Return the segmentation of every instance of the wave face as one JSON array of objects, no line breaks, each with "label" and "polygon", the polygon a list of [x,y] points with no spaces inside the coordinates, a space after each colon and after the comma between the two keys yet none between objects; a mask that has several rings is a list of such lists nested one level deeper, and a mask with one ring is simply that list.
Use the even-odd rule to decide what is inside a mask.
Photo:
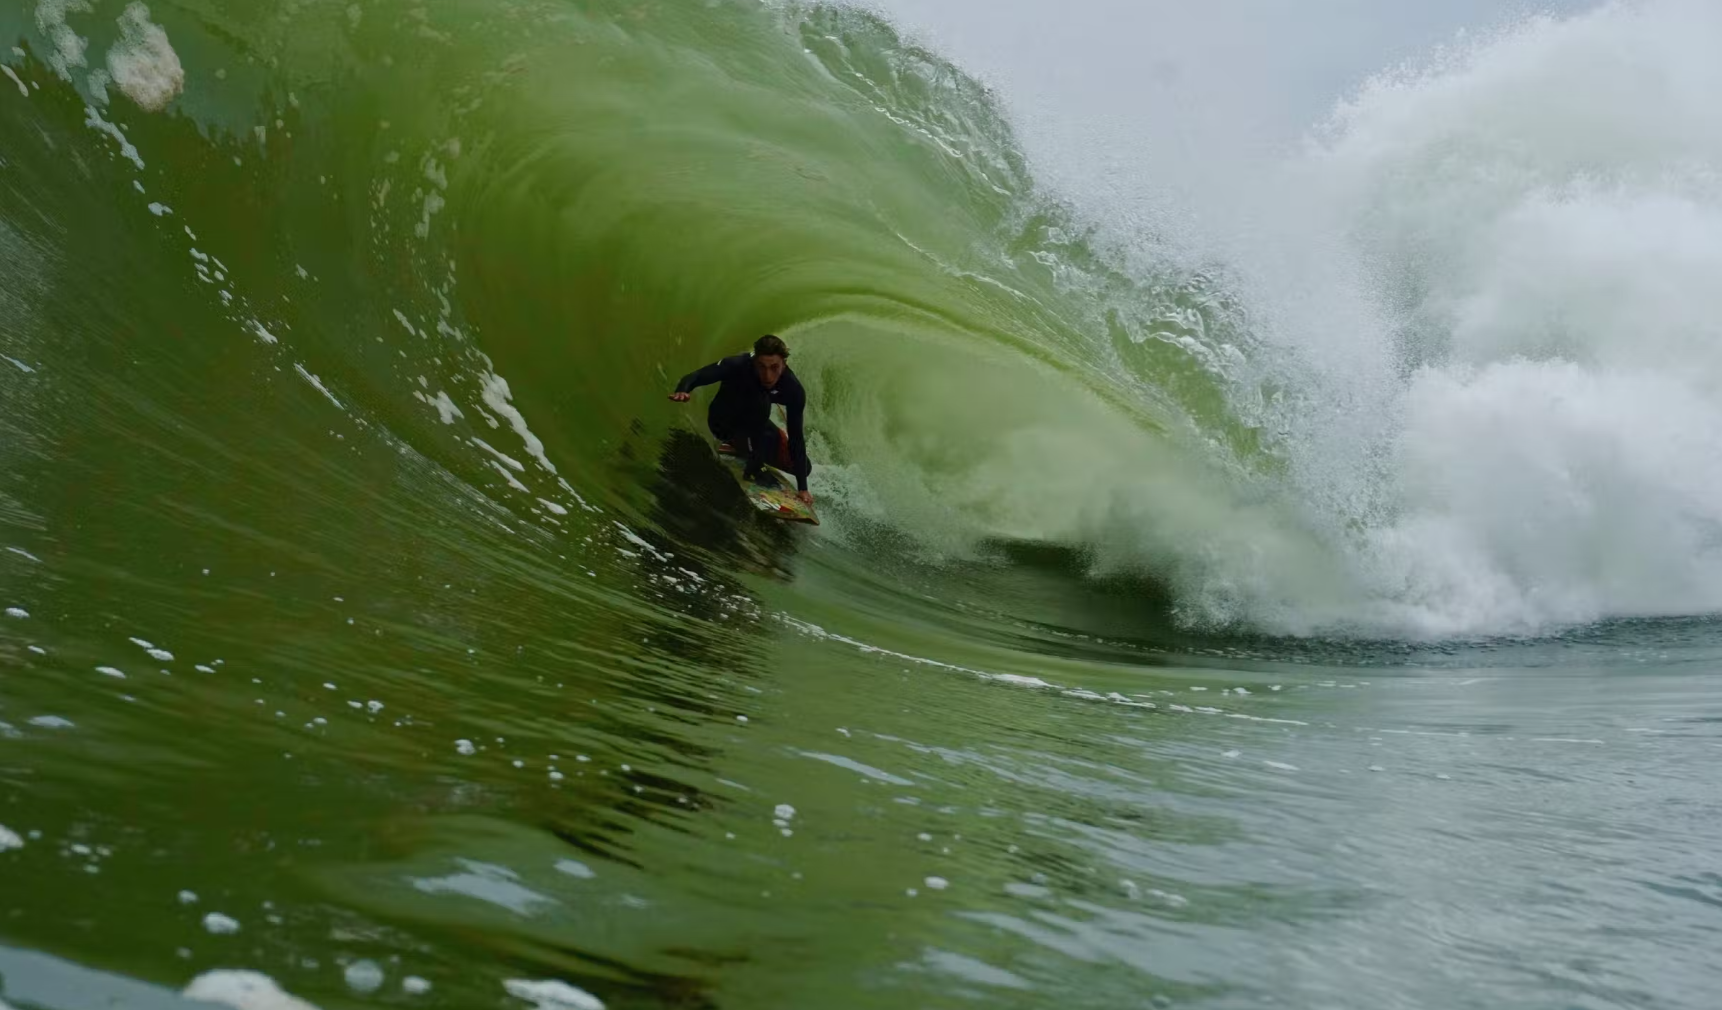
[{"label": "wave face", "polygon": [[[228,444],[224,402],[278,439],[332,410],[546,536],[573,537],[588,504],[649,525],[659,504],[633,460],[699,420],[659,401],[673,377],[771,330],[788,336],[809,386],[827,545],[938,562],[989,557],[998,544],[1056,544],[1093,573],[1145,580],[1176,624],[1218,630],[1426,637],[1531,632],[1608,617],[1713,612],[1722,602],[1713,560],[1717,466],[1709,363],[1717,314],[1698,280],[1715,265],[1716,145],[1701,39],[1716,26],[1701,5],[1612,6],[1568,21],[1533,20],[1369,85],[1341,107],[1307,153],[1277,168],[1258,231],[1209,260],[1109,228],[1104,208],[1068,205],[1038,186],[989,90],[872,15],[844,8],[718,4],[704,7],[383,5],[326,11],[261,5],[244,19],[188,8],[183,27],[52,2],[0,26],[22,41],[9,120],[9,392],[19,402],[104,355],[131,355],[142,371],[122,381],[131,401],[178,400],[178,425]],[[27,437],[92,421],[43,409],[13,419]],[[276,471],[292,498],[343,497],[313,474]]]},{"label": "wave face", "polygon": [[[41,185],[14,191],[12,248],[37,251],[59,327],[17,321],[13,356],[52,375],[77,342],[108,340],[110,316],[126,318],[146,363],[195,358],[229,373],[136,377],[199,394],[184,425],[226,441],[215,406],[228,397],[292,423],[257,422],[278,435],[332,410],[550,535],[570,534],[580,501],[642,519],[654,500],[617,460],[696,424],[661,405],[672,378],[769,330],[788,336],[813,395],[814,442],[836,543],[865,544],[884,526],[928,559],[971,558],[990,542],[1050,542],[1143,574],[1180,598],[1187,623],[1234,624],[1306,590],[1326,554],[1289,509],[1241,486],[1279,466],[1261,450],[1261,404],[1235,392],[1253,383],[1242,311],[1208,272],[1172,265],[1134,274],[1109,259],[1080,220],[1036,186],[987,90],[871,15],[835,8],[589,6],[434,7],[385,5],[319,12],[263,6],[242,25],[209,12],[171,33],[137,15],[169,41],[153,58],[92,13],[54,7],[17,31],[41,48],[26,57],[29,98],[9,105],[15,172]],[[172,114],[151,114],[95,65],[106,46],[151,69],[127,72],[158,90],[189,80]],[[99,307],[76,297],[96,256],[109,259]],[[282,474],[295,498],[343,495],[303,474]]]}]

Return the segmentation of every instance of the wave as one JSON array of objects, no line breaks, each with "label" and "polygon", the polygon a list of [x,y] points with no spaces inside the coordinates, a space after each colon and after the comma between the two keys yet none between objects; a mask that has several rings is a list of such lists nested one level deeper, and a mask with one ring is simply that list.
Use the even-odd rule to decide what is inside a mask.
[{"label": "wave", "polygon": [[[1722,605],[1714,564],[1714,310],[1699,280],[1717,265],[1713,75],[1699,43],[1716,19],[1697,5],[1612,6],[1573,20],[1536,19],[1364,88],[1277,178],[1264,229],[1219,258],[1195,260],[1152,235],[1119,239],[1100,208],[1067,201],[1037,182],[995,94],[873,13],[833,5],[381,3],[335,9],[260,4],[244,19],[131,4],[49,4],[1,19],[20,93],[0,106],[10,184],[0,208],[8,366],[1,381],[28,444],[63,461],[67,432],[101,430],[95,406],[68,407],[67,376],[95,382],[127,410],[173,416],[181,442],[248,457],[296,497],[334,503],[385,491],[323,461],[333,426],[410,464],[412,493],[446,495],[451,524],[472,508],[552,551],[634,529],[685,538],[698,528],[674,488],[706,480],[695,455],[674,448],[699,420],[662,400],[674,377],[767,331],[784,334],[810,390],[816,484],[830,519],[817,541],[875,564],[987,565],[999,543],[1068,549],[1088,575],[1147,580],[1142,603],[1198,629],[1419,637],[1524,632],[1615,615],[1711,611]],[[240,446],[226,427],[246,411],[270,439]],[[23,512],[42,513],[41,493],[15,488]]]},{"label": "wave", "polygon": [[1722,582],[1715,578],[1718,408],[1714,363],[1722,309],[1702,282],[1722,258],[1715,225],[1722,210],[1717,168],[1722,125],[1706,97],[1719,81],[1699,42],[1722,28],[1712,7],[1672,2],[1606,5],[1578,17],[1535,17],[1442,51],[1425,64],[1378,77],[1338,108],[1304,155],[1286,169],[1300,209],[1271,244],[1321,266],[1266,282],[1302,302],[1280,339],[1295,353],[1305,406],[1290,415],[1288,447],[1303,494],[1334,527],[1369,602],[1358,610],[1361,622],[1421,635],[1524,634],[1614,617],[1712,613],[1722,606]]}]

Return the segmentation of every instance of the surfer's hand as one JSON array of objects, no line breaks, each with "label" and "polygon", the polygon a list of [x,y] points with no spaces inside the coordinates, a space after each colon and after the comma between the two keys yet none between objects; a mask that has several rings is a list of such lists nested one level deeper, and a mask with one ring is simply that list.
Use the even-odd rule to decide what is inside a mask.
[{"label": "surfer's hand", "polygon": [[812,493],[806,490],[798,492],[798,496],[801,501],[808,504],[812,504],[814,499]]},{"label": "surfer's hand", "polygon": [[676,402],[688,402],[691,398],[691,394],[677,391],[669,395],[669,399]]}]

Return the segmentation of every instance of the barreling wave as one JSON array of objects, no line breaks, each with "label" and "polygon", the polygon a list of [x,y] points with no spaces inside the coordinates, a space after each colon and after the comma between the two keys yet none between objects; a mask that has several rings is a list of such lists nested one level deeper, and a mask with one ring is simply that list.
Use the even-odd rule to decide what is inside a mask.
[{"label": "barreling wave", "polygon": [[[1232,390],[1246,374],[1242,314],[1207,274],[1177,267],[1144,279],[1115,266],[1072,211],[1038,188],[988,90],[870,13],[832,6],[388,3],[338,8],[260,7],[242,22],[188,12],[158,26],[186,89],[167,112],[150,112],[90,68],[120,12],[61,5],[22,29],[13,68],[28,85],[4,110],[11,145],[10,241],[53,262],[53,278],[10,327],[18,360],[63,361],[123,318],[137,335],[131,349],[158,374],[193,353],[316,395],[262,408],[294,412],[289,428],[335,409],[452,475],[458,483],[559,536],[599,508],[642,520],[653,508],[646,480],[620,462],[692,424],[661,403],[675,375],[771,330],[785,334],[813,391],[813,432],[833,541],[866,544],[842,531],[892,527],[930,558],[964,557],[995,541],[1056,541],[1123,565],[1147,565],[1197,598],[1215,581],[1215,542],[1263,534],[1278,521],[1236,504],[1227,482],[1272,465]],[[296,494],[340,497],[307,471]],[[217,421],[191,410],[187,423],[214,439]],[[151,398],[160,375],[138,377],[131,395]]]},{"label": "barreling wave", "polygon": [[[1056,545],[1090,574],[1129,574],[1194,627],[1421,635],[1517,631],[1617,614],[1722,608],[1722,585],[1705,572],[1715,520],[1705,452],[1714,407],[1686,370],[1719,314],[1666,292],[1710,256],[1697,219],[1716,209],[1704,62],[1679,40],[1705,12],[1680,3],[1529,23],[1419,74],[1377,82],[1343,110],[1330,136],[1288,170],[1302,232],[1260,237],[1283,252],[1307,242],[1320,276],[1265,278],[1252,266],[1120,248],[1095,207],[1072,207],[1039,186],[990,90],[872,13],[844,6],[742,3],[255,3],[246,10],[47,1],[0,17],[0,32],[18,42],[0,86],[0,258],[13,454],[52,467],[105,420],[100,402],[172,420],[164,439],[234,456],[293,498],[351,505],[398,480],[413,493],[447,495],[451,528],[481,514],[554,551],[614,527],[686,527],[664,499],[665,448],[699,426],[662,400],[674,377],[769,330],[785,335],[810,392],[816,487],[828,506],[820,541],[866,559],[985,560],[1001,545]],[[1564,83],[1607,72],[1635,84],[1604,144],[1571,144],[1596,124]],[[414,474],[356,472],[327,464],[335,415]],[[1598,39],[1619,32],[1685,75],[1602,62]],[[43,513],[53,481],[12,488],[19,513]],[[1525,535],[1525,501],[1552,505],[1559,530]],[[1625,352],[1627,329],[1654,335],[1655,360]],[[264,436],[241,447],[229,438],[239,415]],[[1526,116],[1542,124],[1535,144],[1516,142]],[[1643,239],[1630,258],[1602,235]],[[1300,287],[1301,316],[1274,294]],[[1619,418],[1558,404],[1606,404]]]}]

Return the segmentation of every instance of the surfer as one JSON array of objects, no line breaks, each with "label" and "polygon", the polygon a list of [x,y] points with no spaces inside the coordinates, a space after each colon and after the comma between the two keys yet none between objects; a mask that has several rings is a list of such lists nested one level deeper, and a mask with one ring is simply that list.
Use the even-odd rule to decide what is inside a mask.
[{"label": "surfer", "polygon": [[[763,468],[769,464],[795,476],[801,501],[814,501],[807,485],[811,467],[806,454],[803,420],[806,400],[804,388],[786,362],[790,352],[781,338],[767,334],[756,341],[751,351],[722,359],[682,377],[670,399],[677,402],[689,402],[693,389],[714,383],[722,383],[708,410],[708,426],[720,443],[720,450],[746,456],[745,478],[756,481],[764,479]],[[789,427],[787,433],[771,420],[771,406],[783,405]]]}]

